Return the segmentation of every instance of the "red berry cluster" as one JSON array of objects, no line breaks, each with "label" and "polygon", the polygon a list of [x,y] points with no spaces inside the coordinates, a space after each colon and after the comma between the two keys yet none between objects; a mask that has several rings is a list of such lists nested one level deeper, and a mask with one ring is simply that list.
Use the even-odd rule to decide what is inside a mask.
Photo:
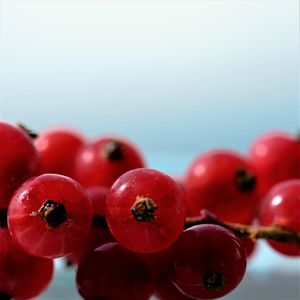
[{"label": "red berry cluster", "polygon": [[[224,222],[250,224],[257,218],[261,225],[278,227],[300,233],[300,140],[284,133],[273,133],[262,137],[253,144],[249,157],[244,157],[232,151],[218,150],[202,154],[193,161],[180,182],[156,170],[146,168],[143,157],[134,145],[120,136],[104,136],[90,142],[75,131],[67,128],[54,128],[41,133],[36,137],[23,127],[0,121],[0,299],[27,299],[35,297],[47,287],[53,275],[53,258],[65,257],[68,262],[77,265],[77,288],[83,299],[139,300],[148,299],[153,295],[163,300],[190,299],[215,299],[232,291],[242,279],[246,269],[246,258],[253,250],[254,240],[237,237],[232,231],[211,222],[212,217]],[[300,256],[300,246],[271,241],[270,245],[279,252],[293,256]],[[204,209],[211,212],[201,218],[207,223],[187,228],[186,217],[199,217]]]}]

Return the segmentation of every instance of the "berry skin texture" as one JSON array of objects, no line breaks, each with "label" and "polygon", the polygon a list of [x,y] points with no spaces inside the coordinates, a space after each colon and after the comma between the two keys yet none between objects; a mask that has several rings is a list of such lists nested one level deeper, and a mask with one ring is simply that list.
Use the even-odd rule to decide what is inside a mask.
[{"label": "berry skin texture", "polygon": [[6,122],[0,121],[0,205],[3,207],[7,207],[13,192],[25,181],[38,173],[40,161],[38,154],[33,145],[28,135],[19,128],[18,127]]},{"label": "berry skin texture", "polygon": [[52,279],[53,271],[53,261],[49,259],[36,257],[28,255],[17,247],[12,240],[8,231],[7,228],[0,228],[0,299],[9,299],[22,300],[34,298],[44,291]]},{"label": "berry skin texture", "polygon": [[84,144],[84,140],[82,136],[78,133],[72,129],[66,128],[60,127],[62,128],[51,128],[40,133],[38,137],[34,140],[34,144],[41,157],[41,174],[46,173],[54,173],[63,175],[68,176],[74,178],[74,163],[76,155],[80,147]]},{"label": "berry skin texture", "polygon": [[176,287],[171,280],[169,276],[169,255],[170,247],[160,252],[152,254],[146,254],[146,258],[148,259],[148,263],[151,267],[155,285],[154,291],[154,295],[157,299],[162,300],[187,300],[191,299],[180,292]]},{"label": "berry skin texture", "polygon": [[112,187],[106,202],[106,216],[108,225],[114,237],[122,246],[136,252],[147,253],[158,252],[170,246],[179,236],[183,229],[185,221],[185,198],[183,192],[177,183],[170,177],[156,170],[142,168],[127,172],[118,179]]},{"label": "berry skin texture", "polygon": [[221,150],[217,151],[211,151],[198,156],[191,164],[186,174],[185,185],[185,189],[187,197],[187,209],[189,214],[197,217],[202,209],[206,209],[217,215],[218,219],[227,222],[231,222],[249,224],[255,216],[256,210],[260,197],[256,187],[256,181],[255,171],[249,162],[238,154],[234,152],[226,150]]},{"label": "berry skin texture", "polygon": [[89,237],[86,243],[81,247],[77,249],[66,257],[69,264],[78,264],[79,261],[82,255],[89,250],[92,250],[106,243],[115,241],[108,228],[105,218],[106,198],[109,192],[109,189],[104,187],[92,187],[86,189],[87,194],[92,202],[93,208],[93,220],[91,229]]},{"label": "berry skin texture", "polygon": [[250,150],[250,159],[257,170],[257,174],[260,180],[260,187],[261,191],[264,195],[276,184],[284,180],[300,178],[300,138],[281,132],[271,132],[260,137],[254,142]]},{"label": "berry skin texture", "polygon": [[149,299],[153,291],[151,272],[145,262],[135,254],[128,251],[116,243],[108,243],[92,251],[85,254],[80,261],[78,267],[76,279],[77,284],[77,288],[81,296],[86,300],[102,299],[113,300],[145,300]]},{"label": "berry skin texture", "polygon": [[156,286],[154,294],[159,300],[191,300],[192,298],[186,296],[178,290],[171,280],[170,279],[168,275],[166,274],[165,276],[161,278],[161,282],[159,282]]},{"label": "berry skin texture", "polygon": [[170,275],[171,279],[178,289],[187,296],[194,299],[212,299],[224,296],[234,289],[242,279],[244,275],[246,267],[246,255],[245,250],[241,245],[239,239],[231,232],[219,226],[210,224],[205,224],[192,227],[185,231],[172,247],[170,255]]},{"label": "berry skin texture", "polygon": [[126,140],[125,139],[111,136],[104,137],[99,138],[81,148],[77,156],[76,163],[76,178],[84,187],[103,186],[110,188],[111,186],[117,178],[126,172],[132,169],[141,168],[145,166],[142,156],[136,147]]},{"label": "berry skin texture", "polygon": [[45,174],[34,178],[24,183],[16,192],[12,198],[8,212],[8,226],[13,238],[24,251],[32,255],[51,258],[60,257],[72,252],[86,241],[90,231],[92,220],[92,205],[84,189],[76,182],[70,178],[61,175],[51,174]]},{"label": "berry skin texture", "polygon": [[[300,232],[300,179],[294,179],[285,181],[278,184],[273,187],[266,196],[263,201],[260,208],[259,221],[262,226],[278,226],[291,231]],[[267,241],[271,246],[280,253],[290,256],[300,256],[300,246],[272,241]]]},{"label": "berry skin texture", "polygon": [[255,252],[256,248],[256,242],[254,241],[250,238],[241,238],[240,241],[241,243],[244,247],[246,252],[247,258],[248,259],[252,258]]}]

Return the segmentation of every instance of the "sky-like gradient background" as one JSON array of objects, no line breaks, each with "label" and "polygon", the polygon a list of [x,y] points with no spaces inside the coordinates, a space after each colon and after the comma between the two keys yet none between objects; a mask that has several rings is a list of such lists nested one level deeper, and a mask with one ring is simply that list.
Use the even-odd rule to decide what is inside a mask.
[{"label": "sky-like gradient background", "polygon": [[216,147],[227,147],[245,151],[254,137],[271,129],[280,129],[296,131],[299,126],[299,50],[298,0],[276,1],[267,0],[255,1],[212,1],[1,1],[1,92],[0,117],[12,121],[21,121],[39,130],[53,124],[62,123],[73,125],[91,137],[102,133],[115,132],[131,138],[146,152],[165,151],[175,153],[186,153],[190,157],[201,151]]}]

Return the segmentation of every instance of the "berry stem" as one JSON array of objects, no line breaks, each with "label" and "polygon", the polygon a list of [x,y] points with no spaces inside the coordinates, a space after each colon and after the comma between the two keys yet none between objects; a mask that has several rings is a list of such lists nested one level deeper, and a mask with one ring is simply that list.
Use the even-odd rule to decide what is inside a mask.
[{"label": "berry stem", "polygon": [[28,127],[21,123],[17,123],[17,126],[22,130],[32,139],[36,139],[38,136],[38,134],[34,131],[28,128]]},{"label": "berry stem", "polygon": [[240,224],[222,222],[217,219],[214,215],[204,209],[199,217],[190,217],[186,218],[185,228],[189,228],[196,225],[205,224],[213,224],[218,225],[227,229],[235,233],[238,237],[245,238],[250,238],[254,240],[259,239],[264,239],[276,241],[285,243],[294,244],[300,247],[300,232],[294,232],[283,228],[278,226],[267,227],[261,226],[256,226]]},{"label": "berry stem", "polygon": [[121,143],[117,141],[112,140],[107,143],[104,148],[104,157],[110,161],[118,161],[122,160],[123,156],[123,151]]},{"label": "berry stem", "polygon": [[131,207],[131,211],[136,221],[141,222],[152,222],[154,221],[156,217],[155,212],[157,209],[156,203],[151,199],[146,197],[138,196],[137,196],[134,204],[132,208]]},{"label": "berry stem", "polygon": [[44,220],[49,228],[56,228],[67,220],[67,213],[65,208],[63,204],[56,202],[52,200],[48,199],[42,206],[39,211],[39,213],[40,217]]}]

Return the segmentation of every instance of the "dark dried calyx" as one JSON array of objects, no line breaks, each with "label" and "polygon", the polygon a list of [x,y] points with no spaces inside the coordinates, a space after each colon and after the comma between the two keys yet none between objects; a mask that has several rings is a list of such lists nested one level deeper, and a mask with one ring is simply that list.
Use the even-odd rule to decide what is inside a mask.
[{"label": "dark dried calyx", "polygon": [[36,139],[38,136],[38,134],[34,131],[28,128],[28,127],[21,123],[17,123],[17,126],[22,130],[32,139]]},{"label": "dark dried calyx", "polygon": [[222,289],[224,286],[224,277],[221,273],[217,272],[209,272],[204,278],[204,285],[206,289],[212,291],[216,291]]},{"label": "dark dried calyx", "polygon": [[236,174],[236,182],[238,189],[242,192],[250,192],[254,190],[256,186],[256,177],[254,173],[245,169],[241,167],[237,169]]},{"label": "dark dried calyx", "polygon": [[136,196],[136,200],[131,209],[131,212],[137,221],[142,222],[152,222],[154,221],[156,217],[155,212],[157,209],[156,203],[151,199],[146,197]]},{"label": "dark dried calyx", "polygon": [[50,200],[46,200],[46,201],[39,210],[39,216],[46,222],[48,226],[52,228],[56,228],[66,221],[67,217],[67,213],[65,208],[63,204],[54,201],[49,199]]},{"label": "dark dried calyx", "polygon": [[107,142],[103,149],[105,158],[106,158],[111,161],[118,161],[122,159],[123,157],[123,148],[120,142],[113,140]]}]

